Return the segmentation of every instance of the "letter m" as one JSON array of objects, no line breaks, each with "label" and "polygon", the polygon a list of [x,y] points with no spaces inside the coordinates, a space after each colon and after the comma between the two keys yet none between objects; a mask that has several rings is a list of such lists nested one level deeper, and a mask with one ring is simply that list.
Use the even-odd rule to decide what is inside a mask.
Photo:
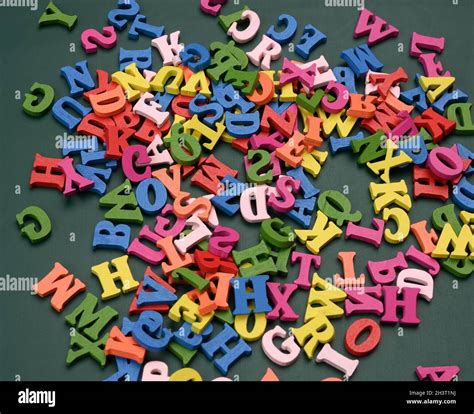
[{"label": "letter m", "polygon": [[370,70],[378,72],[383,68],[383,65],[376,57],[368,47],[367,44],[366,44],[353,48],[344,50],[341,54],[341,58],[346,61],[349,66],[354,72],[359,79],[366,74]]},{"label": "letter m", "polygon": [[60,263],[56,262],[52,270],[35,285],[34,288],[36,292],[40,297],[44,297],[53,294],[51,301],[51,306],[58,312],[62,312],[64,306],[78,294],[86,289],[86,287],[84,283],[73,275],[63,266]]},{"label": "letter m", "polygon": [[205,190],[214,194],[218,193],[220,182],[225,176],[229,175],[233,177],[237,176],[237,171],[232,169],[212,155],[200,165],[200,168],[192,178],[191,183],[199,186]]},{"label": "letter m", "polygon": [[118,316],[118,312],[109,306],[105,307],[96,313],[95,311],[98,301],[97,297],[92,294],[88,293],[85,299],[70,314],[65,317],[67,323],[72,326],[76,326],[78,330],[82,330],[91,340],[96,341],[99,339],[99,334],[110,321]]},{"label": "letter m", "polygon": [[[471,229],[468,225],[463,225],[459,234],[456,234],[451,225],[445,225],[443,229],[436,246],[432,253],[432,257],[437,258],[445,258],[449,257],[452,259],[465,259],[469,256],[470,261],[474,259],[474,235]],[[448,249],[451,245],[453,247],[453,251],[449,253]],[[469,247],[469,253],[467,250]]]}]

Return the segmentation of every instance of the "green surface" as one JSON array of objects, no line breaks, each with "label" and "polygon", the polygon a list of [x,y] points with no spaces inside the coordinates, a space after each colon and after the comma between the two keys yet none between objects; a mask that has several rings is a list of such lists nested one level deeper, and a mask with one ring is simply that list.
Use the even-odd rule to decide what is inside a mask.
[{"label": "green surface", "polygon": [[[60,68],[88,58],[91,74],[98,67],[111,73],[117,70],[119,48],[143,49],[149,46],[150,39],[142,36],[137,43],[128,39],[126,30],[120,33],[118,46],[108,51],[100,49],[97,54],[86,56],[80,44],[80,33],[87,28],[101,28],[107,25],[107,12],[117,4],[111,0],[55,1],[62,11],[79,16],[77,23],[71,33],[63,26],[38,27],[38,20],[48,2],[40,0],[38,10],[1,7],[0,12],[1,74],[0,78],[1,150],[0,173],[1,180],[0,277],[21,278],[42,278],[58,260],[87,285],[87,291],[100,298],[101,291],[97,278],[90,273],[91,266],[122,256],[120,251],[92,250],[92,238],[95,224],[104,218],[106,209],[99,207],[99,196],[89,193],[67,199],[55,190],[41,188],[30,190],[28,184],[35,152],[54,157],[61,155],[55,146],[57,135],[63,136],[64,130],[49,114],[38,119],[29,117],[21,110],[24,96],[35,82],[53,85],[57,98],[68,94],[67,84],[59,75]],[[417,328],[404,327],[404,336],[399,336],[398,326],[383,326],[381,344],[372,354],[360,358],[360,365],[351,380],[415,380],[415,366],[460,365],[460,380],[474,380],[473,311],[473,278],[462,280],[442,271],[436,278],[433,302],[418,301],[418,315],[422,322]],[[69,346],[69,328],[64,319],[86,296],[80,295],[59,315],[51,308],[48,298],[40,299],[27,292],[0,292],[0,380],[102,380],[116,371],[113,359],[102,369],[89,357],[67,368],[66,357]],[[472,52],[474,0],[460,0],[457,6],[450,0],[366,0],[366,7],[401,29],[398,36],[373,47],[374,54],[385,64],[384,71],[390,72],[402,65],[410,76],[409,87],[413,87],[415,74],[423,72],[421,66],[408,54],[412,32],[446,37],[446,47],[441,57],[445,68],[451,70],[456,78],[456,87],[473,96],[474,56]],[[342,64],[339,54],[342,50],[365,42],[364,38],[356,41],[351,37],[359,14],[355,7],[324,7],[324,0],[241,0],[238,6],[230,0],[224,9],[225,15],[240,9],[245,4],[260,14],[261,26],[259,37],[243,47],[247,52],[282,12],[294,15],[299,23],[297,38],[301,35],[304,24],[311,23],[328,36],[328,42],[312,53],[312,59],[324,54],[331,67]],[[209,44],[213,41],[227,42],[227,37],[215,18],[201,14],[197,0],[140,0],[141,10],[151,24],[165,25],[167,33],[181,29],[181,41]],[[358,166],[356,154],[344,153],[328,159],[315,183],[322,190],[348,191],[353,211],[360,210],[363,215],[362,224],[368,226],[374,215],[368,189],[369,182],[376,179],[367,168]],[[251,344],[254,353],[231,367],[228,377],[238,375],[241,380],[259,380],[270,366],[282,380],[317,380],[330,376],[340,376],[339,371],[307,359],[303,352],[295,364],[288,368],[277,367],[265,357],[260,341]],[[359,242],[338,239],[323,249],[320,276],[326,278],[342,270],[337,257],[338,251],[356,251],[356,273],[366,272],[365,262],[394,257],[398,250],[405,251],[415,239],[411,237],[399,247],[384,243],[379,250]],[[44,209],[52,220],[52,235],[44,242],[34,246],[19,233],[14,215],[32,204]],[[260,226],[248,224],[238,215],[232,219],[221,217],[221,224],[234,227],[244,235],[236,249],[241,250],[258,244]],[[239,179],[244,180],[242,155],[220,141],[214,151],[217,157],[239,171]],[[419,200],[409,214],[412,222],[430,218],[433,209],[443,204],[439,200]],[[207,381],[221,375],[200,352],[190,363]],[[337,333],[331,346],[345,354],[343,340],[346,329],[359,315],[333,321]],[[279,322],[285,329],[302,323],[308,292],[298,291],[290,302],[301,316],[299,324]],[[147,360],[166,360],[172,373],[182,365],[169,350],[159,353],[148,353]],[[131,293],[106,302],[124,317],[133,297]],[[452,136],[443,141],[444,146],[460,142],[474,150],[472,136]],[[136,280],[141,278],[147,265],[132,256],[129,261]],[[107,188],[113,189],[125,180],[122,173],[115,171]],[[402,169],[391,176],[394,181],[403,177],[411,187],[411,171]],[[290,265],[288,278],[276,276],[270,279],[281,282],[295,280],[298,271]],[[188,178],[184,186],[197,195],[202,193],[198,187],[190,187]],[[154,69],[161,65],[158,53],[153,50]],[[140,225],[132,225],[132,238],[138,234]],[[284,55],[298,58],[285,47]],[[147,215],[145,222],[152,226],[154,219]],[[15,99],[15,91],[21,91],[20,100]],[[403,53],[398,52],[400,42],[404,48]],[[298,251],[305,251],[298,242]]]}]

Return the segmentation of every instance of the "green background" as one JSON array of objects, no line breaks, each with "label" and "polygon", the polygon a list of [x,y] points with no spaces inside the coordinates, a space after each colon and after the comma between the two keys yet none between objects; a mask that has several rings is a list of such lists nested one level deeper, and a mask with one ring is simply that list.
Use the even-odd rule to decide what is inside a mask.
[{"label": "green background", "polygon": [[[142,37],[136,42],[127,39],[127,29],[120,33],[118,45],[110,51],[99,49],[97,54],[86,56],[81,46],[80,33],[87,28],[100,29],[107,24],[107,13],[117,5],[113,0],[54,1],[64,12],[78,15],[78,22],[72,33],[62,26],[38,27],[37,22],[48,1],[40,0],[38,10],[34,12],[26,8],[0,8],[1,75],[0,82],[1,149],[0,153],[1,211],[0,276],[42,278],[58,260],[86,284],[88,291],[100,297],[101,290],[97,280],[90,272],[90,267],[122,255],[119,251],[100,250],[93,252],[91,246],[95,224],[102,219],[106,209],[99,208],[97,195],[86,193],[66,199],[58,191],[41,188],[30,190],[28,184],[35,153],[53,157],[61,156],[55,146],[55,137],[64,133],[62,126],[55,121],[50,113],[39,119],[28,118],[21,109],[24,94],[35,81],[53,85],[57,99],[68,94],[67,84],[59,75],[60,68],[88,58],[91,74],[99,67],[111,73],[117,70],[119,49],[144,49],[150,45],[150,38]],[[416,328],[404,327],[404,336],[398,336],[398,326],[383,325],[381,344],[371,355],[360,358],[360,364],[351,380],[415,380],[415,366],[460,365],[460,380],[474,380],[474,368],[472,278],[459,281],[458,289],[453,288],[454,277],[443,271],[436,277],[433,302],[418,301],[418,315],[422,322]],[[22,380],[102,380],[116,371],[112,358],[103,370],[89,357],[67,368],[65,361],[69,345],[69,330],[63,318],[82,301],[85,295],[78,295],[60,315],[51,308],[49,298],[41,299],[24,292],[0,292],[0,380],[14,380],[17,375]],[[404,90],[413,87],[415,74],[423,72],[421,66],[408,54],[412,32],[446,37],[446,46],[441,58],[444,65],[456,78],[456,86],[471,96],[474,92],[472,78],[474,63],[472,51],[474,0],[460,0],[457,6],[450,0],[366,0],[367,7],[401,30],[398,36],[373,47],[374,54],[384,63],[384,72],[390,72],[402,65],[411,78]],[[239,7],[230,0],[223,10],[223,15],[238,10],[245,4],[258,13],[261,19],[259,35],[242,49],[249,51],[281,13],[289,13],[297,18],[299,25],[295,41],[301,36],[304,24],[311,23],[328,36],[328,41],[310,55],[314,59],[323,54],[333,68],[344,63],[339,56],[342,50],[366,42],[366,37],[355,41],[352,36],[359,12],[353,7],[324,7],[324,0],[241,0]],[[151,24],[164,25],[167,34],[180,29],[182,43],[197,42],[207,45],[214,40],[227,41],[227,37],[214,18],[200,13],[198,0],[140,0],[141,10]],[[315,184],[321,190],[348,188],[353,207],[363,213],[362,225],[369,225],[374,215],[368,189],[369,182],[376,179],[367,168],[357,166],[355,155],[343,153],[329,158]],[[324,364],[317,364],[301,353],[296,363],[285,369],[267,360],[258,341],[252,344],[253,354],[232,367],[228,376],[238,375],[241,380],[259,380],[270,366],[282,380],[319,380],[328,376],[340,376],[340,372]],[[321,277],[326,278],[342,270],[336,254],[340,251],[356,251],[356,273],[366,272],[366,261],[393,258],[398,250],[405,251],[415,240],[411,237],[400,246],[384,244],[378,250],[362,243],[340,239],[332,243],[322,251]],[[14,215],[29,205],[36,205],[45,209],[53,221],[53,233],[45,243],[34,246],[20,236]],[[235,227],[242,235],[238,249],[250,247],[258,242],[258,225],[249,225],[238,215],[232,219],[221,217],[221,224]],[[214,150],[217,157],[240,171],[239,176],[243,181],[242,155],[221,141]],[[440,201],[423,199],[415,202],[410,214],[412,223],[430,217],[432,210],[442,205]],[[207,381],[221,375],[209,361],[201,353],[190,363]],[[344,335],[348,325],[361,315],[333,321],[337,332],[332,347],[347,355],[343,345]],[[167,361],[171,373],[180,367],[180,363],[169,351],[148,354],[147,359]],[[106,302],[125,316],[134,293]],[[290,301],[297,313],[304,314],[308,292],[299,290]],[[452,135],[442,142],[446,147],[460,141],[472,150],[473,137]],[[146,266],[144,262],[131,256],[129,262],[135,278],[140,279]],[[393,181],[403,177],[411,188],[411,167],[393,174]],[[116,171],[108,185],[110,191],[123,181],[123,173]],[[293,281],[297,275],[297,268],[291,268],[287,278],[274,277],[275,282]],[[153,49],[153,68],[160,68],[161,61],[157,51]],[[298,324],[279,322],[285,329],[302,323],[302,315]],[[137,236],[140,226],[134,224],[131,237]],[[298,58],[285,47],[284,55]],[[144,221],[151,226],[155,220],[147,216]],[[403,43],[404,53],[398,53],[398,43]],[[21,100],[14,99],[16,90],[21,91]],[[193,194],[201,194],[199,187],[192,187]],[[70,242],[70,233],[75,233],[76,242]],[[16,185],[21,186],[21,194],[15,194]],[[77,49],[70,53],[72,42]]]}]

